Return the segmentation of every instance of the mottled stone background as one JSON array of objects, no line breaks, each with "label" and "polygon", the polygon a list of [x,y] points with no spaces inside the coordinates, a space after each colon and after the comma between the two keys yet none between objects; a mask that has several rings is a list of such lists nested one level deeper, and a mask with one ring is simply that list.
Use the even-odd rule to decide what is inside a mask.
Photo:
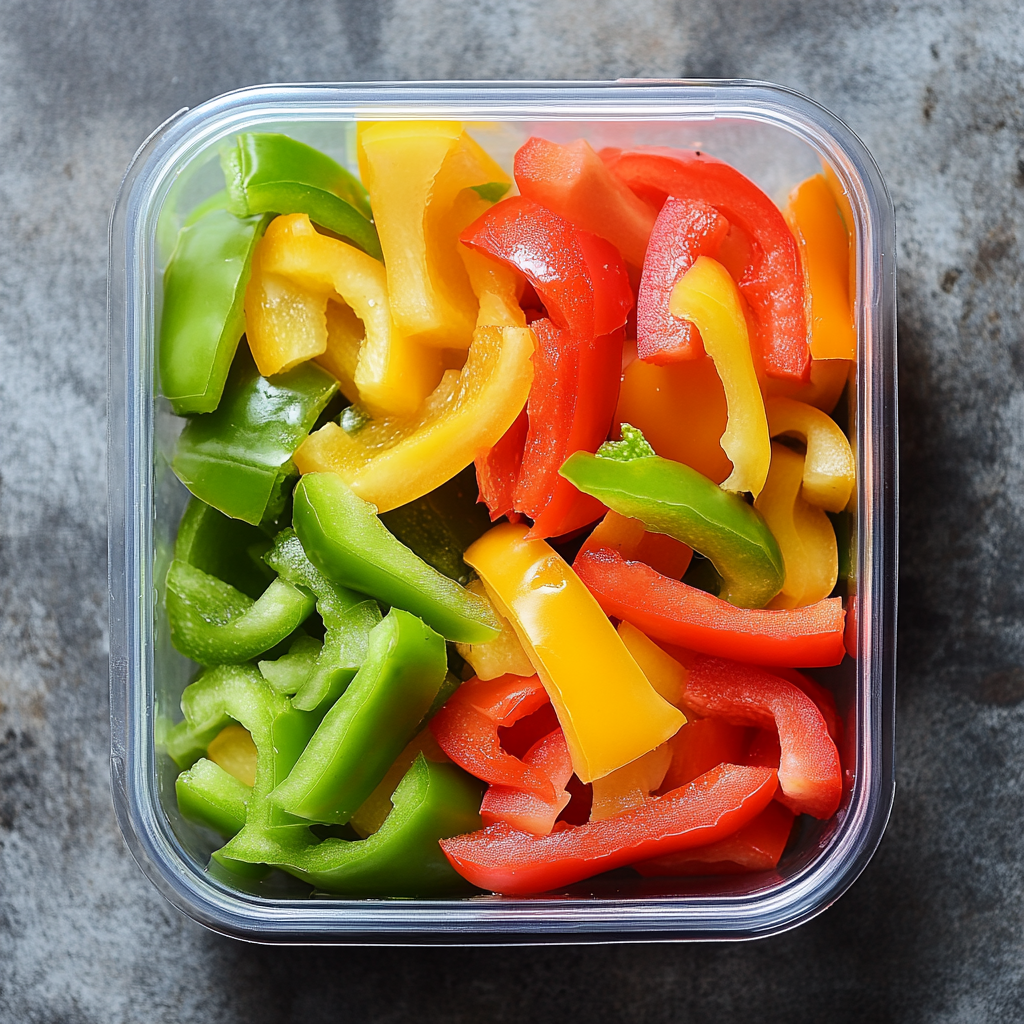
[{"label": "mottled stone background", "polygon": [[[14,1022],[512,1021],[1003,1021],[1024,1019],[1024,828],[1024,582],[1024,382],[1020,242],[1024,229],[1024,13],[1014,0],[964,2],[771,0],[477,0],[271,0],[253,5],[238,0],[5,0],[0,6],[0,944],[0,1016]],[[166,905],[127,854],[114,822],[107,780],[108,743],[105,473],[105,289],[107,216],[122,173],[136,147],[169,113],[238,86],[271,81],[445,78],[614,78],[716,76],[772,79],[811,94],[850,123],[876,155],[893,193],[898,217],[902,458],[902,555],[897,798],[891,826],[872,864],[852,891],[816,921],[785,936],[750,944],[490,950],[273,949],[248,946],[207,933]]]}]

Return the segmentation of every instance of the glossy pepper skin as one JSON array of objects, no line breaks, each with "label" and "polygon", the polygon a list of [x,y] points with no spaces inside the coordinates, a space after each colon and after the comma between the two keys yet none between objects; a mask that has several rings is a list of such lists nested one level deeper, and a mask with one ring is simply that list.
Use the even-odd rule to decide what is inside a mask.
[{"label": "glossy pepper skin", "polygon": [[333,472],[345,479],[354,492],[384,513],[425,496],[471,464],[478,455],[497,442],[515,421],[527,401],[534,375],[534,332],[527,327],[477,328],[463,369],[446,371],[436,389],[429,395],[415,416],[403,419],[381,418],[362,423],[351,433],[332,421],[310,436],[296,454],[296,463],[303,472]]},{"label": "glossy pepper skin", "polygon": [[682,582],[664,577],[643,563],[625,560],[615,550],[582,550],[574,562],[575,571],[607,615],[629,621],[649,637],[687,649],[763,665],[817,667],[840,664],[846,651],[843,645],[844,612],[840,598],[831,598],[801,609],[742,609]]},{"label": "glossy pepper skin", "polygon": [[515,156],[514,175],[521,194],[561,216],[579,228],[604,238],[618,249],[626,260],[637,268],[643,265],[656,215],[655,209],[638,197],[619,179],[615,177],[586,140],[580,139],[562,145],[533,136],[518,149]]},{"label": "glossy pepper skin", "polygon": [[252,788],[239,780],[211,760],[202,758],[190,768],[180,774],[175,781],[175,792],[179,809],[185,818],[209,828],[230,839],[241,830],[245,823],[247,804],[251,798]]},{"label": "glossy pepper skin", "polygon": [[497,610],[512,622],[551,699],[571,752],[575,772],[584,783],[607,774],[664,742],[683,722],[685,717],[654,690],[599,607],[572,569],[545,541],[526,539],[526,527],[504,524],[493,528],[466,551],[466,561],[478,571]]},{"label": "glossy pepper skin", "polygon": [[765,486],[755,503],[755,507],[764,517],[779,545],[785,567],[785,576],[780,590],[771,603],[772,608],[793,608],[814,604],[829,596],[835,586],[838,575],[838,551],[835,533],[826,513],[804,500],[801,495],[801,482],[804,470],[804,457],[786,446],[773,441],[771,469]]},{"label": "glossy pepper skin", "polygon": [[241,664],[268,650],[287,637],[305,621],[314,609],[314,599],[309,592],[280,579],[275,580],[255,602],[236,588],[184,562],[174,560],[168,568],[165,585],[165,599],[172,642],[179,652],[203,665]]},{"label": "glossy pepper skin", "polygon": [[280,827],[237,837],[230,847],[240,861],[278,866],[321,890],[350,896],[411,898],[468,894],[469,886],[452,870],[437,841],[478,826],[481,785],[453,765],[432,763],[420,755],[410,768],[392,796],[394,807],[380,828],[366,839],[353,841],[331,838],[318,841],[306,826]]},{"label": "glossy pepper skin", "polygon": [[637,356],[643,361],[659,365],[699,358],[704,351],[696,326],[671,314],[669,304],[673,288],[699,255],[715,256],[730,225],[713,207],[705,203],[676,199],[670,196],[663,205],[651,235],[637,297]]},{"label": "glossy pepper skin", "polygon": [[595,456],[578,451],[567,460],[560,472],[579,489],[595,496],[612,510],[642,522],[648,530],[669,535],[711,559],[724,581],[719,597],[741,608],[763,608],[782,587],[784,576],[782,554],[763,517],[754,508],[689,467],[657,456],[638,430],[622,424],[623,441],[605,443]]},{"label": "glossy pepper skin", "polygon": [[811,354],[814,359],[856,360],[857,341],[851,298],[848,238],[842,215],[825,177],[819,173],[807,179],[791,191],[783,214],[798,244],[807,285],[806,295]]},{"label": "glossy pepper skin", "polygon": [[730,834],[760,813],[773,797],[778,782],[772,769],[722,765],[685,787],[650,800],[626,814],[541,836],[519,832],[504,824],[493,825],[481,831],[441,842],[441,847],[456,870],[478,887],[507,895],[522,895],[552,890],[634,862],[703,845]]},{"label": "glossy pepper skin", "polygon": [[468,643],[482,643],[497,636],[500,627],[487,604],[427,564],[388,532],[369,504],[358,498],[336,474],[313,473],[303,476],[294,492],[293,525],[308,558],[327,578],[370,595],[390,605],[413,612],[448,639]]},{"label": "glossy pepper skin", "polygon": [[295,473],[291,460],[294,452],[338,388],[333,378],[314,364],[305,364],[274,378],[261,378],[245,345],[237,352],[221,403],[216,410],[188,421],[176,444],[172,466],[179,479],[196,496],[228,516],[255,525],[281,511],[285,503],[284,482]]},{"label": "glossy pepper skin", "polygon": [[705,202],[754,239],[748,263],[738,285],[758,320],[760,341],[768,376],[805,380],[810,360],[804,305],[804,279],[796,243],[780,211],[764,193],[738,170],[702,152],[650,147],[631,150],[605,149],[599,153],[611,171],[640,196],[659,205],[666,196]]},{"label": "glossy pepper skin", "polygon": [[230,211],[240,217],[258,214],[306,214],[314,222],[351,242],[376,259],[383,259],[377,233],[371,221],[371,211],[366,191],[358,179],[326,154],[283,134],[265,133],[244,133],[221,152],[221,164],[227,186]]},{"label": "glossy pepper skin", "polygon": [[765,405],[771,437],[786,435],[799,437],[806,443],[806,455],[803,466],[801,496],[805,501],[831,512],[838,512],[847,507],[855,484],[856,465],[850,444],[840,427],[826,413],[805,403],[779,397],[769,399]]},{"label": "glossy pepper skin", "polygon": [[271,794],[271,801],[288,813],[313,821],[344,824],[380,782],[394,760],[411,739],[446,677],[447,667],[444,640],[416,617],[393,607],[386,618],[370,632],[366,659],[343,694],[330,709],[288,776]]},{"label": "glossy pepper skin", "polygon": [[745,317],[736,285],[723,266],[709,257],[700,256],[674,286],[669,303],[671,315],[691,321],[699,327],[706,351],[713,359],[725,393],[728,415],[726,428],[719,443],[733,464],[733,471],[721,486],[726,490],[758,494],[767,475],[770,458],[770,442],[763,400],[753,362]]},{"label": "glossy pepper skin", "polygon": [[223,208],[214,208],[181,229],[174,251],[164,273],[164,293],[158,352],[161,390],[179,416],[214,412],[220,401],[238,343],[245,329],[243,300],[253,252],[270,219],[264,216],[237,218]]},{"label": "glossy pepper skin", "polygon": [[795,813],[806,813],[821,819],[830,817],[838,808],[842,792],[842,775],[838,752],[820,712],[811,699],[793,684],[756,667],[716,658],[696,657],[691,665],[683,700],[687,705],[702,714],[720,717],[733,724],[777,729],[781,748],[781,760],[778,772],[781,801]]},{"label": "glossy pepper skin", "polygon": [[393,121],[359,124],[358,153],[361,176],[369,192],[386,262],[393,317],[398,331],[415,343],[433,347],[467,348],[472,338],[476,311],[475,298],[457,247],[458,232],[489,204],[479,193],[468,194],[469,203],[465,210],[457,202],[466,189],[499,183],[509,186],[508,176],[457,122],[427,121]]}]

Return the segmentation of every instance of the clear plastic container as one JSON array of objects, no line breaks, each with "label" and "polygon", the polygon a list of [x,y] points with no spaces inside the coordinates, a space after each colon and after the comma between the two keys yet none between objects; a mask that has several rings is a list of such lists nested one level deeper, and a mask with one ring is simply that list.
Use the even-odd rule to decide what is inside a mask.
[{"label": "clear plastic container", "polygon": [[[394,943],[511,943],[750,938],[781,932],[813,917],[843,893],[863,870],[880,840],[893,799],[897,488],[894,214],[879,170],[861,142],[842,122],[812,101],[777,86],[741,81],[647,81],[610,83],[461,83],[270,86],[231,93],[168,119],[142,146],[127,171],[111,220],[109,282],[109,525],[111,764],[114,803],[124,837],[142,868],[174,906],[213,930],[252,940],[275,942]],[[236,892],[207,872],[210,839],[179,816],[174,796],[174,767],[155,741],[159,717],[172,717],[193,667],[170,647],[159,592],[186,492],[169,470],[169,455],[180,424],[155,392],[155,327],[160,315],[162,271],[185,213],[222,187],[217,160],[218,145],[241,131],[285,131],[354,168],[354,124],[359,119],[454,118],[466,122],[487,149],[509,168],[516,147],[533,133],[561,142],[584,136],[595,145],[659,144],[704,149],[738,166],[779,202],[790,187],[828,162],[848,192],[857,221],[858,369],[850,397],[851,437],[858,460],[857,595],[850,601],[855,618],[857,658],[817,674],[833,691],[846,726],[844,799],[833,820],[805,823],[775,872],[701,879],[641,879],[626,869],[555,893],[525,899],[484,895],[458,900],[363,900],[297,897],[285,887]]]}]

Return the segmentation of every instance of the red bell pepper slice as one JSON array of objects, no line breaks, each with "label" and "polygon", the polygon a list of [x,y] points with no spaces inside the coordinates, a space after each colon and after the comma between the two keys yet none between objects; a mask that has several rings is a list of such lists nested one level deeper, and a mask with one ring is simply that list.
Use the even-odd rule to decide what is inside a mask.
[{"label": "red bell pepper slice", "polygon": [[546,835],[550,833],[559,815],[569,802],[570,795],[565,788],[573,772],[571,759],[562,729],[556,728],[536,742],[523,756],[523,762],[550,779],[555,793],[550,799],[528,790],[502,785],[491,785],[485,794],[480,809],[480,815],[485,826],[502,821],[518,830],[537,835]]},{"label": "red bell pepper slice", "polygon": [[611,333],[625,326],[628,316],[634,305],[633,293],[626,267],[617,249],[602,237],[585,231],[578,231],[578,238],[586,262],[594,293],[594,335],[599,336]]},{"label": "red bell pepper slice", "polygon": [[670,196],[662,208],[651,235],[637,298],[637,354],[641,360],[658,365],[698,358],[705,353],[695,324],[670,315],[669,302],[674,286],[700,255],[715,256],[729,228],[729,222],[707,203],[676,199]]},{"label": "red bell pepper slice", "polygon": [[793,812],[773,800],[758,816],[729,836],[703,847],[661,857],[631,865],[644,877],[725,874],[771,870],[776,868],[790,836],[795,817]]},{"label": "red bell pepper slice", "polygon": [[751,734],[748,728],[731,724],[719,718],[693,719],[682,727],[669,742],[672,758],[661,787],[661,791],[670,791],[690,782],[722,763],[743,764],[751,741]]},{"label": "red bell pepper slice", "polygon": [[514,196],[503,200],[491,207],[460,235],[462,243],[487,254],[524,274],[546,307],[548,317],[560,328],[579,338],[591,338],[594,334],[594,306],[593,287],[587,263],[576,228],[566,220],[523,196]]},{"label": "red bell pepper slice", "polygon": [[637,267],[642,266],[649,236],[657,214],[656,209],[638,197],[619,179],[613,175],[588,142],[582,139],[563,145],[532,136],[515,154],[514,173],[521,194],[548,208],[584,230],[595,233],[615,245],[626,260]]},{"label": "red bell pepper slice", "polygon": [[844,656],[842,599],[825,599],[812,605],[794,609],[742,609],[677,580],[669,579],[643,563],[625,560],[618,552],[603,548],[579,551],[573,567],[608,616],[629,621],[652,639],[706,654],[723,656],[760,665],[819,667],[839,664]]},{"label": "red bell pepper slice", "polygon": [[546,836],[530,835],[500,822],[476,832],[441,841],[440,846],[456,871],[475,885],[502,894],[523,895],[556,889],[621,866],[717,841],[750,821],[771,801],[778,784],[774,770],[722,764],[686,786],[650,800],[626,814],[556,831]]},{"label": "red bell pepper slice", "polygon": [[777,730],[773,727],[757,729],[746,755],[739,762],[752,766],[778,768],[781,760],[781,746]]},{"label": "red bell pepper slice", "polygon": [[770,672],[794,684],[806,694],[816,705],[824,718],[830,736],[837,745],[841,743],[844,733],[843,724],[838,712],[834,696],[828,689],[806,675],[792,668],[774,666],[770,668]]},{"label": "red bell pepper slice", "polygon": [[525,406],[512,425],[493,447],[478,454],[475,460],[475,466],[479,492],[479,500],[486,504],[491,520],[495,521],[503,515],[507,516],[511,522],[518,522],[520,517],[514,510],[514,498],[523,458],[528,428],[527,410]]},{"label": "red bell pepper slice", "polygon": [[498,729],[509,726],[541,708],[549,699],[538,677],[522,677],[506,675],[486,682],[475,678],[463,683],[430,722],[430,728],[442,749],[449,758],[471,774],[484,781],[530,791],[550,801],[556,797],[549,775],[502,750]]},{"label": "red bell pepper slice", "polygon": [[779,209],[757,186],[735,168],[704,153],[674,149],[652,147],[632,150],[604,149],[600,154],[610,170],[642,198],[655,201],[664,196],[701,201],[715,207],[727,220],[745,230],[752,238],[751,261],[737,284],[757,318],[765,368],[769,376],[800,380],[808,380],[810,360],[804,299],[804,277],[797,245]]},{"label": "red bell pepper slice", "polygon": [[796,813],[807,813],[819,819],[829,818],[838,808],[842,793],[842,775],[838,752],[820,712],[814,702],[796,686],[757,667],[717,658],[696,657],[691,665],[683,696],[684,705],[703,715],[720,717],[735,725],[752,725],[762,729],[776,728],[781,749],[778,774],[781,793],[778,799]]}]

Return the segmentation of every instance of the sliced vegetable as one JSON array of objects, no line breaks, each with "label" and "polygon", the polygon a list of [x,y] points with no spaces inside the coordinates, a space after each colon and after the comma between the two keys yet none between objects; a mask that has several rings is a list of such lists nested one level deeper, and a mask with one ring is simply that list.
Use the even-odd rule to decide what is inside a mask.
[{"label": "sliced vegetable", "polygon": [[663,744],[636,760],[593,782],[593,796],[590,820],[597,821],[621,815],[642,805],[662,784],[672,758],[671,750],[668,744]]},{"label": "sliced vegetable", "polygon": [[[499,622],[501,631],[498,637],[482,644],[456,644],[458,652],[473,669],[477,677],[482,680],[492,680],[504,675],[523,676],[532,676],[534,672],[532,663],[525,652],[513,626],[492,607],[492,611]],[[465,586],[468,591],[490,604],[490,599],[481,580],[475,578]]]},{"label": "sliced vegetable", "polygon": [[[702,718],[689,721],[668,742],[671,753],[671,761],[662,784],[664,790],[670,791],[693,781],[720,764],[749,764],[746,758],[751,742],[751,729],[732,724],[720,718]],[[770,767],[777,767],[778,761]]]},{"label": "sliced vegetable", "polygon": [[678,579],[684,576],[691,562],[693,549],[665,534],[648,532],[641,520],[624,516],[610,509],[588,537],[583,546],[589,549],[605,547],[618,551],[625,559],[643,561],[663,575]]},{"label": "sliced vegetable", "polygon": [[191,767],[179,774],[175,782],[175,791],[178,807],[184,817],[213,830],[229,839],[239,832],[245,823],[247,805],[251,798],[252,789],[212,761],[202,758]]}]

